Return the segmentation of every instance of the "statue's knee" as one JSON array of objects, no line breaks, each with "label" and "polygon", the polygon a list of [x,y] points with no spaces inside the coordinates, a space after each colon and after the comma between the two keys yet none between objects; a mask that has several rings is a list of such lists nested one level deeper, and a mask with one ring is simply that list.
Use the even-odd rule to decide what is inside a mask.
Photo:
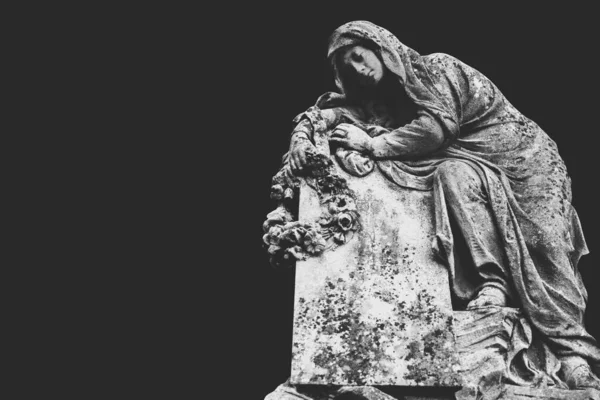
[{"label": "statue's knee", "polygon": [[450,160],[444,162],[438,166],[433,178],[439,181],[445,192],[462,192],[480,185],[481,181],[476,171],[467,163],[457,160]]}]

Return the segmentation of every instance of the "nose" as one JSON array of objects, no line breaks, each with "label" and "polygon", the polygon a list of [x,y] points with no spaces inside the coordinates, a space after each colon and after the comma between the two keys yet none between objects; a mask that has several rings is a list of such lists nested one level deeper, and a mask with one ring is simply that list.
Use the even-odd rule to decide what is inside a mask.
[{"label": "nose", "polygon": [[366,68],[364,64],[359,62],[354,62],[353,65],[356,72],[360,74],[364,74]]}]

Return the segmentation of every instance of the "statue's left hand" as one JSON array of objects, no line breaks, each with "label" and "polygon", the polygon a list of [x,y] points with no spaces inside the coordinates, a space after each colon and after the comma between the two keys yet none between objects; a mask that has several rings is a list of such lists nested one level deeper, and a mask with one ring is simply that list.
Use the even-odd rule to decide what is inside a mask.
[{"label": "statue's left hand", "polygon": [[344,148],[351,149],[366,153],[371,152],[371,144],[372,138],[363,130],[353,125],[345,123],[337,125],[330,137],[330,142],[337,144]]}]

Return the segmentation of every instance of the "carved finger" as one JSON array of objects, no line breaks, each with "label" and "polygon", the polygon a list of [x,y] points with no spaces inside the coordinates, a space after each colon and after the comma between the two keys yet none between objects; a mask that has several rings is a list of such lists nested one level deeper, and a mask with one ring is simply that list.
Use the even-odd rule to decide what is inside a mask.
[{"label": "carved finger", "polygon": [[285,172],[285,176],[291,179],[293,178],[294,174],[293,170],[292,170],[291,166],[289,166],[283,171]]},{"label": "carved finger", "polygon": [[307,151],[303,150],[301,152],[300,150],[299,159],[300,163],[298,163],[302,166],[305,166],[307,162],[306,159],[306,152]]},{"label": "carved finger", "polygon": [[353,125],[345,123],[337,126],[336,128],[338,128],[347,133],[352,130],[357,129],[357,127]]},{"label": "carved finger", "polygon": [[297,168],[298,171],[300,171],[303,169],[303,165],[301,162],[301,158],[300,154],[302,154],[302,151],[297,151],[295,155],[295,161]]},{"label": "carved finger", "polygon": [[296,172],[297,168],[295,160],[295,153],[292,153],[291,157],[290,158],[290,164],[292,171]]},{"label": "carved finger", "polygon": [[331,136],[332,138],[336,137],[343,138],[347,137],[348,133],[345,131],[341,129],[335,129]]}]

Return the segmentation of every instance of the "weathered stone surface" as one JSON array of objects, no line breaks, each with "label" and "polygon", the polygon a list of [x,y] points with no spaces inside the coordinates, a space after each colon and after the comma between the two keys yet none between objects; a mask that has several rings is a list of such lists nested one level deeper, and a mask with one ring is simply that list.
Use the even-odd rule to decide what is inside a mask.
[{"label": "weathered stone surface", "polygon": [[546,388],[541,389],[522,387],[510,385],[506,385],[501,396],[497,400],[579,400],[600,400],[600,391],[592,389],[584,390],[565,390]]},{"label": "weathered stone surface", "polygon": [[[338,169],[356,195],[356,201],[361,227],[344,245],[297,263],[291,382],[296,384],[363,385],[390,385],[457,386],[457,362],[454,350],[453,323],[447,269],[434,258],[431,245],[434,238],[431,193],[402,189],[386,180],[378,170],[362,178],[351,176]],[[301,189],[299,219],[308,222],[317,220],[322,212],[317,194],[305,184]]]},{"label": "weathered stone surface", "polygon": [[[297,266],[292,383],[330,388],[334,385],[393,385],[426,393],[423,386],[442,386],[442,393],[462,383],[457,400],[512,398],[596,398],[596,392],[556,390],[574,385],[600,387],[600,382],[591,375],[574,377],[569,372],[598,353],[597,343],[585,332],[582,317],[586,301],[576,263],[588,251],[578,218],[571,204],[570,179],[555,144],[539,126],[516,110],[486,76],[445,53],[422,56],[402,43],[390,32],[367,21],[354,21],[340,26],[330,38],[328,52],[335,65],[334,72],[340,93],[327,93],[297,118],[288,163],[274,178],[271,197],[278,201],[278,208],[267,216],[263,238],[274,267]],[[509,305],[501,288],[476,291],[478,285],[504,282],[512,304],[518,304],[524,311],[496,308],[456,314],[452,319],[446,269],[433,259],[431,218],[435,215],[442,251],[449,256],[464,246],[450,239],[462,236],[473,268],[454,268],[452,285],[458,298],[471,306]],[[335,143],[335,155],[345,170],[363,178],[331,174],[329,140]],[[300,179],[307,179],[319,194],[303,186],[298,222],[291,213]],[[399,186],[434,190],[437,208],[433,210],[429,193],[404,190],[382,178],[379,168]],[[371,69],[367,77],[348,56],[358,50]],[[328,200],[330,209],[347,207],[315,223]],[[546,389],[526,389],[506,386],[506,382],[525,387],[550,387]],[[347,198],[359,207],[349,211]],[[418,117],[418,124],[403,123]],[[362,228],[356,231],[358,214]],[[358,75],[341,73],[353,69]]]},{"label": "weathered stone surface", "polygon": [[498,385],[502,383],[506,369],[506,355],[515,321],[520,315],[519,310],[512,308],[489,307],[471,311],[458,311],[454,313],[454,324],[456,339],[456,350],[460,360],[460,367],[459,371],[463,385],[478,385],[482,379],[488,380],[487,384],[493,384],[495,380]]},{"label": "weathered stone surface", "polygon": [[373,387],[364,386],[360,387],[339,387],[323,386],[319,385],[315,386],[294,386],[287,382],[275,388],[277,389],[266,396],[264,400],[329,400],[334,399],[345,400],[396,400],[398,399],[385,393]]},{"label": "weathered stone surface", "polygon": [[460,362],[460,367],[459,371],[464,388],[455,394],[457,400],[476,400],[480,398],[481,391],[485,391],[486,396],[496,399],[515,400],[551,399],[562,400],[599,399],[600,392],[591,389],[586,391],[576,390],[565,390],[547,387],[537,388],[524,387],[506,384],[506,374],[508,367],[506,363],[507,352],[511,346],[510,341],[514,334],[513,330],[521,317],[521,311],[513,308],[497,307],[490,307],[471,311],[458,311],[454,313],[454,324],[456,339],[456,347]]}]

